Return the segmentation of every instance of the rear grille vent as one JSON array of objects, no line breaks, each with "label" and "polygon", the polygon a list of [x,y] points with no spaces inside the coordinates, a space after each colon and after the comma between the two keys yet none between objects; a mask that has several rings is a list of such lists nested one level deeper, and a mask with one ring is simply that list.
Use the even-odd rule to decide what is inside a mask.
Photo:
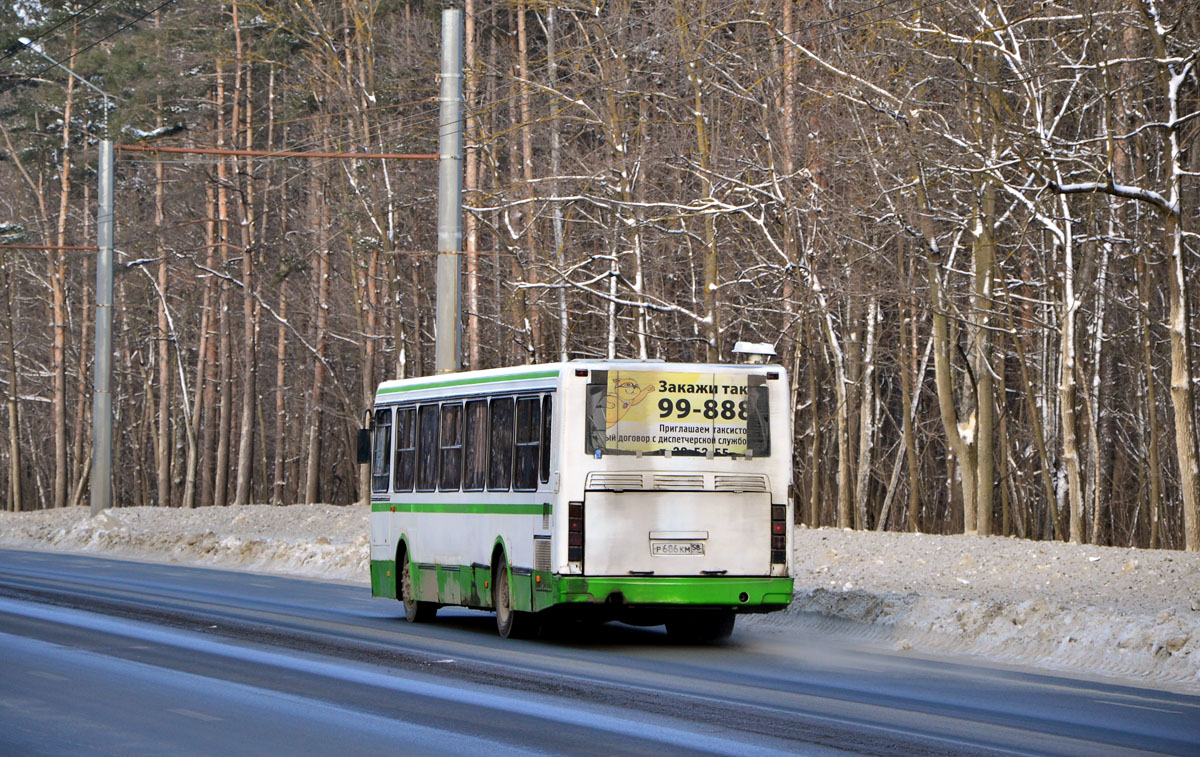
[{"label": "rear grille vent", "polygon": [[655,474],[653,477],[654,489],[661,490],[702,490],[706,488],[703,474]]},{"label": "rear grille vent", "polygon": [[765,476],[753,474],[716,474],[714,484],[714,488],[718,491],[757,492],[767,492],[767,482]]},{"label": "rear grille vent", "polygon": [[617,491],[643,489],[642,475],[637,473],[630,474],[626,473],[598,473],[588,474],[586,489],[591,490],[610,490]]},{"label": "rear grille vent", "polygon": [[549,539],[540,539],[534,538],[534,571],[549,572],[551,569],[551,543]]},{"label": "rear grille vent", "polygon": [[[758,474],[654,473],[594,472],[587,475],[586,490],[601,490],[618,491],[650,489],[664,491],[696,491],[711,490],[729,492],[769,492],[767,476]],[[710,475],[712,480],[706,480]]]}]

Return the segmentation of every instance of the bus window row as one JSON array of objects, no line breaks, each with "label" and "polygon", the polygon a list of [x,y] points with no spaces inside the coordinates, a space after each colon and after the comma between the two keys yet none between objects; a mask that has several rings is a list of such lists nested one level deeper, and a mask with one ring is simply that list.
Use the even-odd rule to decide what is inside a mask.
[{"label": "bus window row", "polygon": [[552,394],[529,396],[499,396],[454,402],[432,402],[376,409],[372,437],[372,492],[393,492],[472,491],[534,491],[549,480]]}]

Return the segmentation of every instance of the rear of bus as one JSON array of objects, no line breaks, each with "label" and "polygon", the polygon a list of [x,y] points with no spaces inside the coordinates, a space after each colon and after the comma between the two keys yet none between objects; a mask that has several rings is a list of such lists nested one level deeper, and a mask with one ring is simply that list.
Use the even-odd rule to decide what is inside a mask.
[{"label": "rear of bus", "polygon": [[735,614],[768,612],[785,608],[792,598],[792,509],[788,494],[791,476],[791,429],[786,372],[779,366],[672,364],[637,361],[581,361],[570,363],[560,384],[563,411],[556,518],[556,564],[560,566],[556,600],[570,609],[644,625],[665,623],[670,635],[699,640],[722,638],[732,631]]}]

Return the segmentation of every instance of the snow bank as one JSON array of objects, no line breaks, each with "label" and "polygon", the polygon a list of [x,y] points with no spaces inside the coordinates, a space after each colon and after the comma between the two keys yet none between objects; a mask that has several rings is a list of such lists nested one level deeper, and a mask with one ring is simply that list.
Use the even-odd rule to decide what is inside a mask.
[{"label": "snow bank", "polygon": [[[827,627],[884,641],[899,650],[944,650],[1077,673],[1118,676],[1200,692],[1200,555],[1160,550],[1139,550],[986,537],[881,533],[796,528],[796,599],[786,612],[745,618],[745,625],[783,636],[796,627]],[[168,508],[119,508],[90,517],[86,508],[0,514],[0,546],[83,552],[366,583],[368,574],[367,509],[359,506],[253,506],[188,510]]]},{"label": "snow bank", "polygon": [[796,596],[786,614],[767,616],[759,623],[767,628],[784,628],[797,622],[836,624],[840,632],[849,631],[887,641],[898,649],[939,649],[984,656],[990,659],[1087,674],[1118,676],[1200,692],[1200,554],[1162,550],[1142,550],[962,535],[946,536],[798,528],[796,532]]},{"label": "snow bank", "polygon": [[282,507],[252,505],[243,507],[184,509],[136,507],[105,510],[93,518],[86,507],[16,513],[0,513],[0,546],[76,552],[93,552],[113,556],[156,560],[365,583],[369,582],[367,514],[364,508],[323,505]]}]

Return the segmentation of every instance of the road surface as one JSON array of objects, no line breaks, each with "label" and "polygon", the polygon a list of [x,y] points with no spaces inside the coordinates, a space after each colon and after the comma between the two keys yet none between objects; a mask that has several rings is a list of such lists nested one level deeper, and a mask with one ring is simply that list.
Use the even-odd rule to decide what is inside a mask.
[{"label": "road surface", "polygon": [[794,628],[785,635],[741,626],[726,645],[673,645],[661,630],[612,625],[559,630],[555,638],[530,641],[500,640],[490,614],[443,608],[431,625],[407,624],[397,601],[372,598],[364,586],[73,555],[0,550],[0,754],[324,754],[603,754],[1200,754],[1200,696],[918,655],[835,634]]}]

